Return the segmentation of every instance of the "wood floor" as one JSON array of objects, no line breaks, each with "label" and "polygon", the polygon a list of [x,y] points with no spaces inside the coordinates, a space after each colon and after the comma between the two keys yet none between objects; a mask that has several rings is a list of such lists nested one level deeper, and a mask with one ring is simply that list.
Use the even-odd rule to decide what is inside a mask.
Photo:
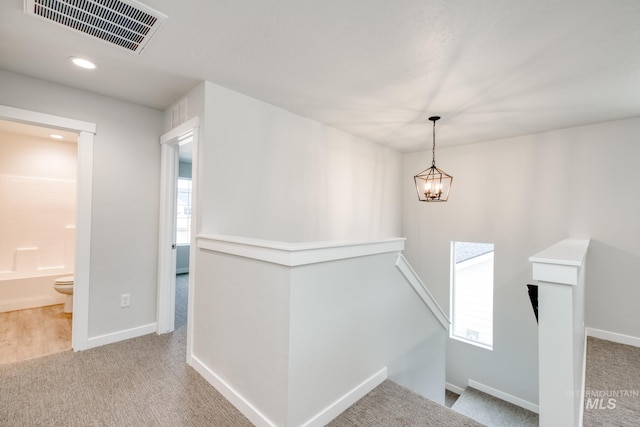
[{"label": "wood floor", "polygon": [[64,304],[0,313],[0,365],[28,359],[71,349],[71,314],[63,312]]}]

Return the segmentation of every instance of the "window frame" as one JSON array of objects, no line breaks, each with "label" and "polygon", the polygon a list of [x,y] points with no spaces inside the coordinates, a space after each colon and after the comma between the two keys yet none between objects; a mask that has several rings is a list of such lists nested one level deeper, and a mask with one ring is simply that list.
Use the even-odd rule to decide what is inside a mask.
[{"label": "window frame", "polygon": [[[450,254],[450,305],[451,325],[449,329],[449,337],[455,340],[476,346],[487,350],[492,351],[494,347],[494,335],[495,329],[494,324],[495,272],[495,243],[459,241],[451,241]],[[457,275],[456,260],[456,243],[483,244],[492,244],[492,250],[488,252],[467,259],[461,262],[467,261],[477,257],[483,256],[492,252],[491,279],[491,316],[491,340],[490,344],[455,334],[457,320],[456,299],[456,279]]]}]

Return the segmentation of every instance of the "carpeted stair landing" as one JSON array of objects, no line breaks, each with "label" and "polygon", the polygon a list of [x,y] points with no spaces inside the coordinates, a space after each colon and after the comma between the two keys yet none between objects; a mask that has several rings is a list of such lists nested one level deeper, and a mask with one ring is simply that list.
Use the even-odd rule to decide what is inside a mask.
[{"label": "carpeted stair landing", "polygon": [[367,426],[383,426],[388,427],[395,426],[412,427],[437,426],[468,427],[482,426],[482,424],[456,412],[444,406],[418,395],[388,379],[381,384],[331,422],[327,427]]},{"label": "carpeted stair landing", "polygon": [[472,388],[468,387],[456,401],[453,405],[452,409],[490,427],[537,427],[539,423],[538,414],[532,412]]}]

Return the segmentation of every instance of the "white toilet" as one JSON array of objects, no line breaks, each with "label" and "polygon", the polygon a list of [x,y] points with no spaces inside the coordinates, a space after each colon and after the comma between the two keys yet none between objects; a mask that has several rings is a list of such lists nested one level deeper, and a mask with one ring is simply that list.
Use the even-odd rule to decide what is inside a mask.
[{"label": "white toilet", "polygon": [[65,304],[63,311],[66,313],[72,313],[73,305],[73,294],[74,276],[65,276],[67,277],[62,277],[55,280],[53,285],[54,289],[58,292],[66,295],[66,299]]}]

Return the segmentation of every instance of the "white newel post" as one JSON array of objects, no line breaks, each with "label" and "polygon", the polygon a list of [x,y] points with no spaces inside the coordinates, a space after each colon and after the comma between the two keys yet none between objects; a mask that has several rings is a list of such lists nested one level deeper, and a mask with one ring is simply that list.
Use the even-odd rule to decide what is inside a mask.
[{"label": "white newel post", "polygon": [[566,239],[548,248],[529,258],[532,263],[533,280],[538,281],[539,349],[539,422],[541,427],[550,426],[579,426],[582,422],[584,383],[585,330],[584,323],[584,280],[585,260],[590,240],[574,239]]}]

